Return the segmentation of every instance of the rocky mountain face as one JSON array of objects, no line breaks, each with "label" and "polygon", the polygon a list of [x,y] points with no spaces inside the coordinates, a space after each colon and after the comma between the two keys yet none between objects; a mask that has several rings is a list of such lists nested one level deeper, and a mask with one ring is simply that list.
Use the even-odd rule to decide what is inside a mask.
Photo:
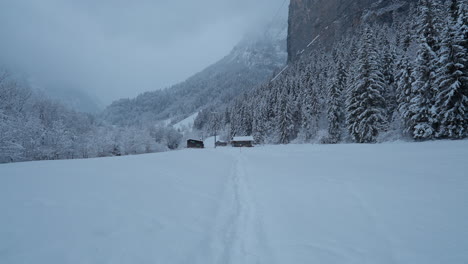
[{"label": "rocky mountain face", "polygon": [[288,62],[294,62],[304,50],[311,47],[310,43],[318,41],[322,44],[326,46],[331,43],[347,31],[356,28],[364,21],[388,22],[392,21],[394,12],[405,12],[408,8],[410,4],[418,0],[291,0],[289,14],[288,47]]}]

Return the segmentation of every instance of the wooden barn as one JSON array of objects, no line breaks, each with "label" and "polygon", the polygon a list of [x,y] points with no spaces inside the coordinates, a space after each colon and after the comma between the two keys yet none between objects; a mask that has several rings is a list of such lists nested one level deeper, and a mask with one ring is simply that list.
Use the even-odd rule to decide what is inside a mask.
[{"label": "wooden barn", "polygon": [[254,143],[254,138],[251,136],[246,136],[244,137],[234,137],[231,141],[231,146],[234,147],[253,147]]},{"label": "wooden barn", "polygon": [[218,147],[224,147],[228,146],[228,143],[223,141],[216,141],[215,146]]},{"label": "wooden barn", "polygon": [[196,140],[190,139],[188,140],[187,141],[187,148],[194,148],[203,149],[204,147],[204,142],[199,140]]}]

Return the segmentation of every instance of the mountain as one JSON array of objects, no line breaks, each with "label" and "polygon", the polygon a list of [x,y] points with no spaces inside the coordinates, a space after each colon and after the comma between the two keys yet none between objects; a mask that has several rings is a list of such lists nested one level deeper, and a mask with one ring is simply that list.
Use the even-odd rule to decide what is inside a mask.
[{"label": "mountain", "polygon": [[409,9],[409,5],[418,0],[291,0],[289,14],[288,51],[288,62],[295,62],[304,49],[306,49],[314,39],[318,40],[326,46],[330,46],[335,41],[340,38],[348,31],[357,28],[364,21],[392,22],[395,10],[399,13],[405,12]]},{"label": "mountain", "polygon": [[97,113],[103,110],[103,104],[96,98],[79,89],[66,89],[56,88],[56,89],[48,87],[47,89],[41,89],[48,97],[61,103],[66,106],[70,109],[78,112],[91,113]]},{"label": "mountain", "polygon": [[224,58],[184,81],[167,89],[144,93],[133,99],[123,99],[112,103],[103,113],[104,118],[113,124],[126,126],[147,124],[169,119],[174,123],[183,119],[202,109],[215,105],[225,104],[242,93],[266,81],[285,64],[287,57],[286,49],[287,19],[283,19],[272,22],[266,29],[259,30],[248,35]]}]

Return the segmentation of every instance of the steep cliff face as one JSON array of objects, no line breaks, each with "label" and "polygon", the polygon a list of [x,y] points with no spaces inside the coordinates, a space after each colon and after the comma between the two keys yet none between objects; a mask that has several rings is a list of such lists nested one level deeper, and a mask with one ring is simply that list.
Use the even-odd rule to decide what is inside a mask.
[{"label": "steep cliff face", "polygon": [[405,12],[411,2],[415,2],[418,0],[291,0],[289,12],[288,49],[288,62],[294,62],[300,54],[314,39],[325,45],[329,45],[337,38],[348,30],[356,27],[361,24],[363,20],[372,20],[382,22],[391,22],[393,16],[393,12]]}]

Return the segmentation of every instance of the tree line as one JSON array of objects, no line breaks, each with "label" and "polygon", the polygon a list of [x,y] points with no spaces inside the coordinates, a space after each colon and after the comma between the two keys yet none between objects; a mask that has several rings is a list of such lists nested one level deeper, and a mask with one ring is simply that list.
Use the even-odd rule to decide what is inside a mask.
[{"label": "tree line", "polygon": [[26,84],[19,82],[4,70],[0,75],[0,163],[36,160],[72,159],[129,155],[164,151],[179,148],[183,135],[171,128],[154,126],[138,127],[120,127],[109,124],[97,117],[90,114],[81,113],[70,110],[61,104],[48,98],[39,92],[32,89]]}]

